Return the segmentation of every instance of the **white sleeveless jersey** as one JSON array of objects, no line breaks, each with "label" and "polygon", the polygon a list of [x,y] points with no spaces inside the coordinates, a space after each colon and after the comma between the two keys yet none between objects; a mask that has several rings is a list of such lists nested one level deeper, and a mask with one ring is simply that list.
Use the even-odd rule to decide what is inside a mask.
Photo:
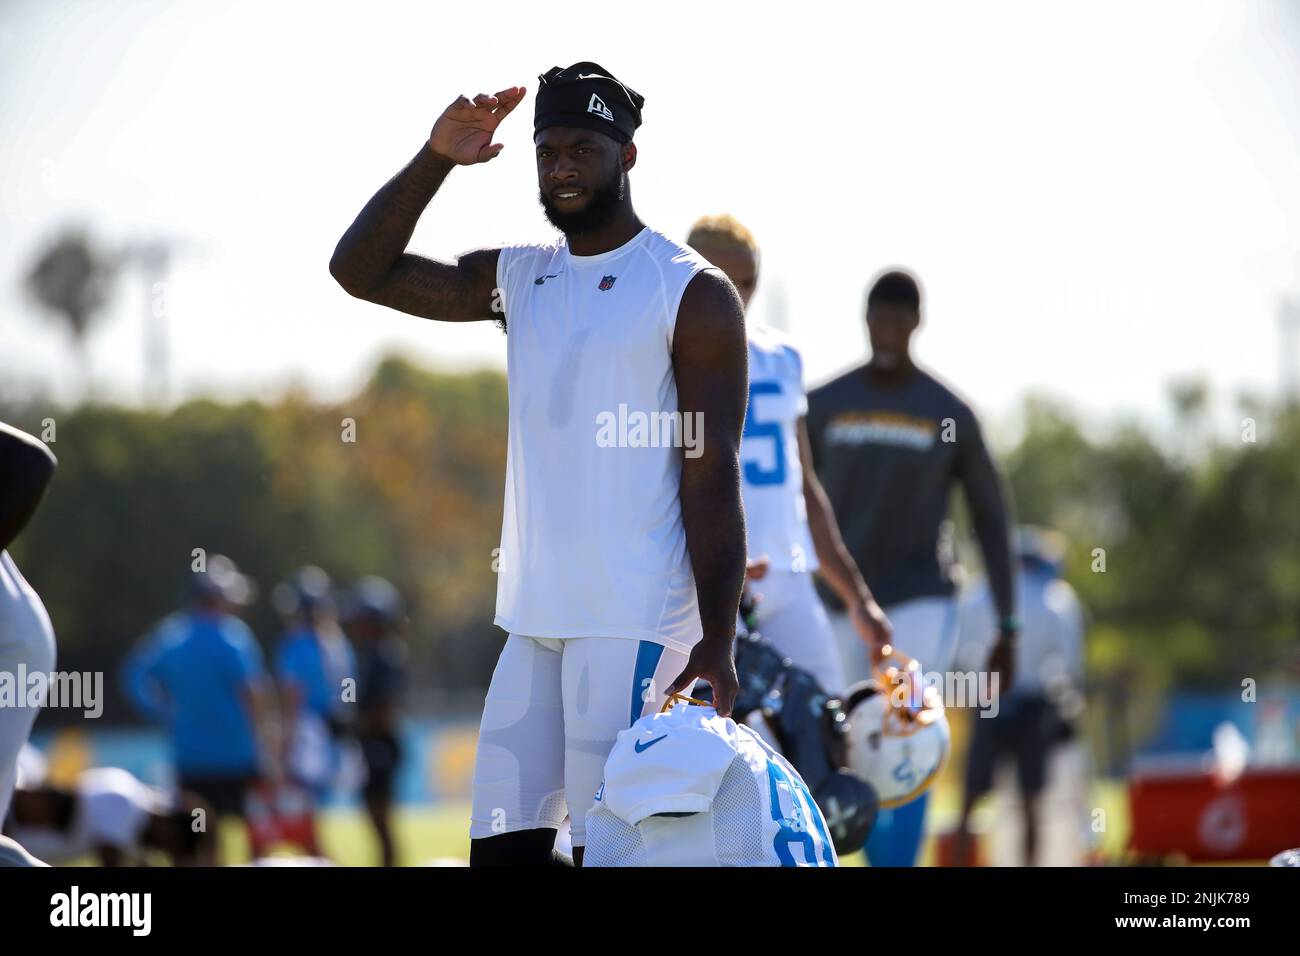
[{"label": "white sleeveless jersey", "polygon": [[506,482],[495,624],[513,634],[546,638],[613,637],[655,641],[687,652],[701,637],[701,625],[679,501],[681,458],[703,439],[696,420],[680,415],[671,354],[678,307],[689,281],[710,264],[692,250],[647,227],[621,247],[595,256],[573,256],[563,236],[550,244],[502,248],[496,278],[504,300],[508,345],[509,427]]},{"label": "white sleeveless jersey", "polygon": [[796,423],[807,413],[807,400],[803,385],[802,362],[798,351],[776,332],[757,326],[748,331],[749,399],[741,448],[742,488],[748,538],[748,555],[752,560],[766,554],[774,571],[815,571],[818,565],[808,525]]},{"label": "white sleeveless jersey", "polygon": [[606,762],[604,780],[586,817],[587,841],[583,865],[597,867],[676,866],[838,866],[838,860],[823,816],[799,773],[749,728],[717,715],[715,709],[680,703],[667,712],[645,716],[620,733]]}]

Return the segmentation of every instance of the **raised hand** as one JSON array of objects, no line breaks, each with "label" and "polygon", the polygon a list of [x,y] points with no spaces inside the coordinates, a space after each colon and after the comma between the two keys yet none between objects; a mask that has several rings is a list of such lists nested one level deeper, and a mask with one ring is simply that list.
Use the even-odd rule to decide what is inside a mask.
[{"label": "raised hand", "polygon": [[462,95],[446,108],[433,126],[429,140],[429,147],[435,153],[458,165],[468,165],[487,162],[500,153],[505,144],[492,143],[494,133],[500,123],[522,100],[526,91],[524,87],[512,87],[492,95],[479,93],[472,100]]}]

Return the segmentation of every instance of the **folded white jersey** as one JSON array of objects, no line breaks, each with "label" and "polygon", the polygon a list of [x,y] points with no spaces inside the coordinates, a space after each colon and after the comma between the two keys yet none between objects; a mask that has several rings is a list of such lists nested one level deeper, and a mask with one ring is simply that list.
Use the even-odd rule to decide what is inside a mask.
[{"label": "folded white jersey", "polygon": [[798,772],[749,729],[717,714],[713,708],[678,703],[668,712],[645,716],[620,733],[606,763],[604,780],[586,819],[588,833],[583,866],[838,866],[838,862],[824,819]]}]

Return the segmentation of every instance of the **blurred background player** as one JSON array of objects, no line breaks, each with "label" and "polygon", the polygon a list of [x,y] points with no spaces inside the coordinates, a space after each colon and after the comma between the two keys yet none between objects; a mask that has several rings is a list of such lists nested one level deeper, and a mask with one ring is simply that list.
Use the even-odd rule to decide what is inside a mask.
[{"label": "blurred background player", "polygon": [[[581,864],[586,816],[602,777],[604,762],[619,732],[699,677],[710,682],[719,713],[728,715],[738,688],[732,652],[744,569],[744,523],[737,472],[745,399],[744,311],[733,286],[701,256],[642,223],[633,207],[629,174],[638,159],[634,138],[645,99],[595,63],[584,61],[544,73],[536,96],[533,141],[539,199],[548,219],[563,235],[551,241],[471,251],[448,264],[407,252],[418,219],[454,168],[490,162],[504,146],[492,141],[499,124],[524,98],[522,86],[456,100],[443,111],[415,158],[375,194],[339,241],[330,273],[353,296],[429,319],[503,322],[507,337],[508,451],[495,624],[509,633],[486,695],[477,746],[471,813],[471,865],[567,865],[554,854],[556,828],[569,810],[575,861]],[[608,417],[628,411],[651,422],[678,421],[703,432],[642,441],[608,434]]]},{"label": "blurred background player", "polygon": [[147,785],[120,768],[93,768],[82,772],[71,789],[46,784],[22,785],[15,792],[11,814],[5,826],[6,832],[43,861],[51,864],[70,863],[93,855],[105,867],[145,863],[149,852],[161,852],[176,866],[212,866],[215,861],[216,827],[208,807],[197,796],[183,792],[175,801],[166,791]]},{"label": "blurred background player", "polygon": [[212,554],[203,570],[192,573],[190,607],[165,618],[137,644],[122,666],[123,687],[132,704],[147,718],[167,727],[181,791],[191,791],[210,804],[217,815],[245,818],[247,790],[262,772],[264,757],[268,769],[274,773],[275,743],[262,737],[272,732],[274,713],[262,652],[251,630],[233,611],[251,600],[252,585],[228,557]]},{"label": "blurred background player", "polygon": [[349,734],[355,698],[350,693],[345,700],[345,681],[357,680],[356,659],[350,642],[339,626],[329,576],[319,567],[305,566],[274,590],[273,602],[284,617],[287,630],[275,649],[274,674],[279,693],[284,737],[284,765],[290,779],[319,800],[327,796],[344,771],[346,738]]},{"label": "blurred background player", "polygon": [[[866,319],[871,348],[870,360],[809,394],[808,430],[814,465],[836,514],[845,543],[890,620],[894,644],[929,673],[948,672],[957,641],[957,612],[951,543],[945,528],[952,486],[962,487],[984,560],[995,605],[998,637],[991,650],[990,669],[1002,672],[1002,690],[1009,689],[1011,653],[1016,633],[1008,510],[1002,484],[971,408],[944,385],[914,364],[909,345],[921,319],[921,290],[916,280],[905,272],[890,271],[877,278],[867,297]],[[927,795],[881,814],[865,848],[872,865],[913,865],[922,838]],[[831,595],[828,600],[839,613],[831,617],[849,682],[869,677],[872,665],[853,620]]]},{"label": "blurred background player", "polygon": [[[813,470],[804,417],[807,410],[801,355],[780,333],[747,318],[749,397],[741,447],[742,489],[752,576],[762,583],[747,585],[760,596],[755,606],[759,632],[778,652],[809,672],[830,695],[839,695],[846,687],[838,646],[811,576],[817,571],[834,591],[868,649],[888,643],[889,625],[841,538],[830,503]],[[686,243],[730,277],[746,308],[757,286],[760,254],[752,232],[730,215],[701,217],[692,227]]]},{"label": "blurred background player", "polygon": [[[55,639],[50,619],[39,597],[23,577],[7,551],[36,511],[58,462],[42,441],[0,422],[0,673],[17,674],[21,667],[29,673],[51,673],[55,665]],[[4,819],[17,778],[17,763],[43,701],[34,701],[24,695],[23,706],[0,707],[0,822]],[[22,686],[19,693],[26,694],[27,688]]]},{"label": "blurred background player", "polygon": [[[980,713],[974,722],[967,760],[964,795],[955,848],[958,865],[969,865],[973,858],[969,821],[976,801],[992,788],[996,769],[1007,758],[1015,764],[1023,817],[1022,830],[1024,865],[1041,863],[1041,796],[1052,750],[1070,739],[1082,708],[1084,613],[1075,591],[1059,575],[1065,547],[1059,535],[1029,525],[1017,530],[1018,577],[1016,581],[1022,628],[1015,648],[1015,688],[1000,696],[995,714]],[[961,598],[961,662],[978,666],[996,639],[994,600],[987,581],[982,581]]]},{"label": "blurred background player", "polygon": [[366,780],[363,791],[364,803],[380,844],[382,865],[396,865],[396,854],[390,819],[394,780],[402,759],[399,724],[401,697],[406,684],[406,647],[399,634],[404,615],[401,597],[392,584],[382,578],[370,576],[358,580],[350,592],[345,625],[354,643],[356,655],[357,693],[355,730],[366,770]]}]

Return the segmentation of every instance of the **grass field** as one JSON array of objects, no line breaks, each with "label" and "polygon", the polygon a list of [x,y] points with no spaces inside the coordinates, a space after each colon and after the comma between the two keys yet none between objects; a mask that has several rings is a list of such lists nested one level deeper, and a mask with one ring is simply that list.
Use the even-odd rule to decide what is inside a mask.
[{"label": "grass field", "polygon": [[[422,865],[435,858],[468,858],[469,803],[446,803],[428,807],[404,807],[394,811],[393,821],[400,865]],[[323,850],[333,861],[346,866],[373,866],[379,863],[379,849],[368,819],[361,810],[337,809],[325,812],[320,818],[320,838]],[[248,844],[242,829],[238,824],[225,823],[220,834],[224,861],[231,863],[247,862],[249,858]]]},{"label": "grass field", "polygon": [[[394,816],[399,856],[402,865],[422,865],[439,858],[466,859],[468,854],[468,826],[470,809],[468,803],[448,803],[426,808],[412,807],[399,809]],[[321,838],[326,853],[337,863],[348,866],[370,866],[378,863],[378,848],[364,814],[355,810],[333,810],[324,814],[321,823]],[[1127,835],[1127,817],[1124,784],[1103,780],[1094,784],[1093,791],[1097,806],[1105,810],[1111,824],[1102,836],[1102,850],[1108,858],[1121,856]],[[955,822],[959,806],[959,793],[956,784],[938,787],[929,820],[930,833],[945,829]],[[225,825],[222,832],[223,853],[227,863],[248,861],[247,843],[239,825]],[[842,857],[842,864],[850,866],[864,866],[862,853]],[[922,863],[930,863],[933,855],[933,842],[927,840]]]}]

